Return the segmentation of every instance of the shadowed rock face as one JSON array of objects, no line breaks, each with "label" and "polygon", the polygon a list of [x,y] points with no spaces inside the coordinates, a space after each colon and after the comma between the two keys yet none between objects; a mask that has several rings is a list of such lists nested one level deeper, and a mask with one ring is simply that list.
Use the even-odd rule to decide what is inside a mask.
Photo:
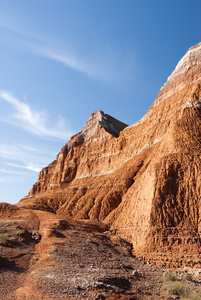
[{"label": "shadowed rock face", "polygon": [[72,138],[62,149],[55,161],[45,168],[41,170],[38,181],[33,187],[28,196],[20,201],[16,206],[45,210],[69,217],[102,221],[116,228],[117,234],[133,243],[134,254],[156,264],[166,264],[166,266],[179,266],[184,265],[199,266],[201,220],[200,181],[201,167],[200,160],[201,138],[201,42],[189,49],[165,84],[161,89],[155,101],[143,118],[132,126],[128,126],[105,114],[101,111],[96,112],[91,115],[83,130]]}]

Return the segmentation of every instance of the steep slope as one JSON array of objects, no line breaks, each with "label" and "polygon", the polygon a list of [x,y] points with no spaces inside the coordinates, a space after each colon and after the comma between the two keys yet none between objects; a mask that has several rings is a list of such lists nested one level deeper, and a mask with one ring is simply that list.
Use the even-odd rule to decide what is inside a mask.
[{"label": "steep slope", "polygon": [[33,187],[28,196],[18,203],[18,207],[48,210],[58,214],[76,218],[91,219],[105,222],[115,228],[118,234],[133,243],[134,253],[138,256],[153,263],[178,266],[185,265],[193,266],[200,265],[200,192],[200,159],[201,85],[201,42],[189,49],[165,84],[161,89],[156,100],[143,118],[135,124],[127,127],[118,121],[100,111],[92,114],[83,131],[76,135],[63,147],[56,160],[40,172],[38,181]]}]

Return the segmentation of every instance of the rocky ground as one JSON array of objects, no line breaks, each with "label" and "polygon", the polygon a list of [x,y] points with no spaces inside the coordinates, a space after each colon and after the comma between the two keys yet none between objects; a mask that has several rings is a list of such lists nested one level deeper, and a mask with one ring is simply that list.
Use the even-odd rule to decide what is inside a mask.
[{"label": "rocky ground", "polygon": [[[152,300],[159,299],[167,299],[164,286],[165,278],[165,270],[145,263],[132,256],[132,252],[131,245],[115,235],[115,232],[104,224],[92,221],[67,219],[58,218],[55,214],[41,211],[31,211],[30,213],[35,221],[32,230],[30,223],[22,222],[22,218],[15,220],[11,219],[12,215],[0,221],[0,237],[7,237],[1,241],[0,274],[0,291],[2,299],[106,299],[131,299],[129,300],[140,299]],[[185,284],[191,286],[192,290],[201,293],[201,283],[199,279],[199,270],[197,272],[191,280]]]}]

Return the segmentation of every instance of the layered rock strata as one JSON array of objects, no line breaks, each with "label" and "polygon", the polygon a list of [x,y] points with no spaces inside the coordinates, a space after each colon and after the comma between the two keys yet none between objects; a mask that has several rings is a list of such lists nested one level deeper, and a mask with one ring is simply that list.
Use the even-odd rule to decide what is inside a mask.
[{"label": "layered rock strata", "polygon": [[114,227],[118,235],[123,237],[133,244],[133,252],[150,263],[161,264],[168,266],[179,266],[183,265],[194,266],[201,265],[200,257],[201,205],[200,195],[201,147],[201,42],[189,49],[165,84],[161,89],[155,101],[143,118],[132,126],[128,126],[107,115],[100,111],[92,114],[84,129],[72,138],[62,149],[55,161],[40,172],[38,181],[33,187],[28,196],[21,200],[17,205],[21,207],[48,210],[57,214],[78,218],[102,221]]}]

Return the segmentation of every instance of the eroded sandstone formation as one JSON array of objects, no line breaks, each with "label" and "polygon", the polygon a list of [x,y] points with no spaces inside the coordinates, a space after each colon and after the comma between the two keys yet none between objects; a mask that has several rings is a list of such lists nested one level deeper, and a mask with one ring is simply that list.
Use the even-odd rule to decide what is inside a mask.
[{"label": "eroded sandstone formation", "polygon": [[153,104],[143,118],[132,126],[128,126],[105,114],[101,111],[96,112],[91,115],[83,130],[72,138],[62,149],[55,161],[45,168],[41,170],[38,181],[27,196],[19,202],[17,206],[53,212],[58,215],[80,219],[89,219],[101,221],[115,228],[117,234],[126,239],[133,244],[133,253],[152,263],[170,266],[179,266],[183,265],[196,266],[201,266],[200,258],[201,206],[200,194],[201,182],[201,91],[201,42],[188,50],[162,88]]}]

